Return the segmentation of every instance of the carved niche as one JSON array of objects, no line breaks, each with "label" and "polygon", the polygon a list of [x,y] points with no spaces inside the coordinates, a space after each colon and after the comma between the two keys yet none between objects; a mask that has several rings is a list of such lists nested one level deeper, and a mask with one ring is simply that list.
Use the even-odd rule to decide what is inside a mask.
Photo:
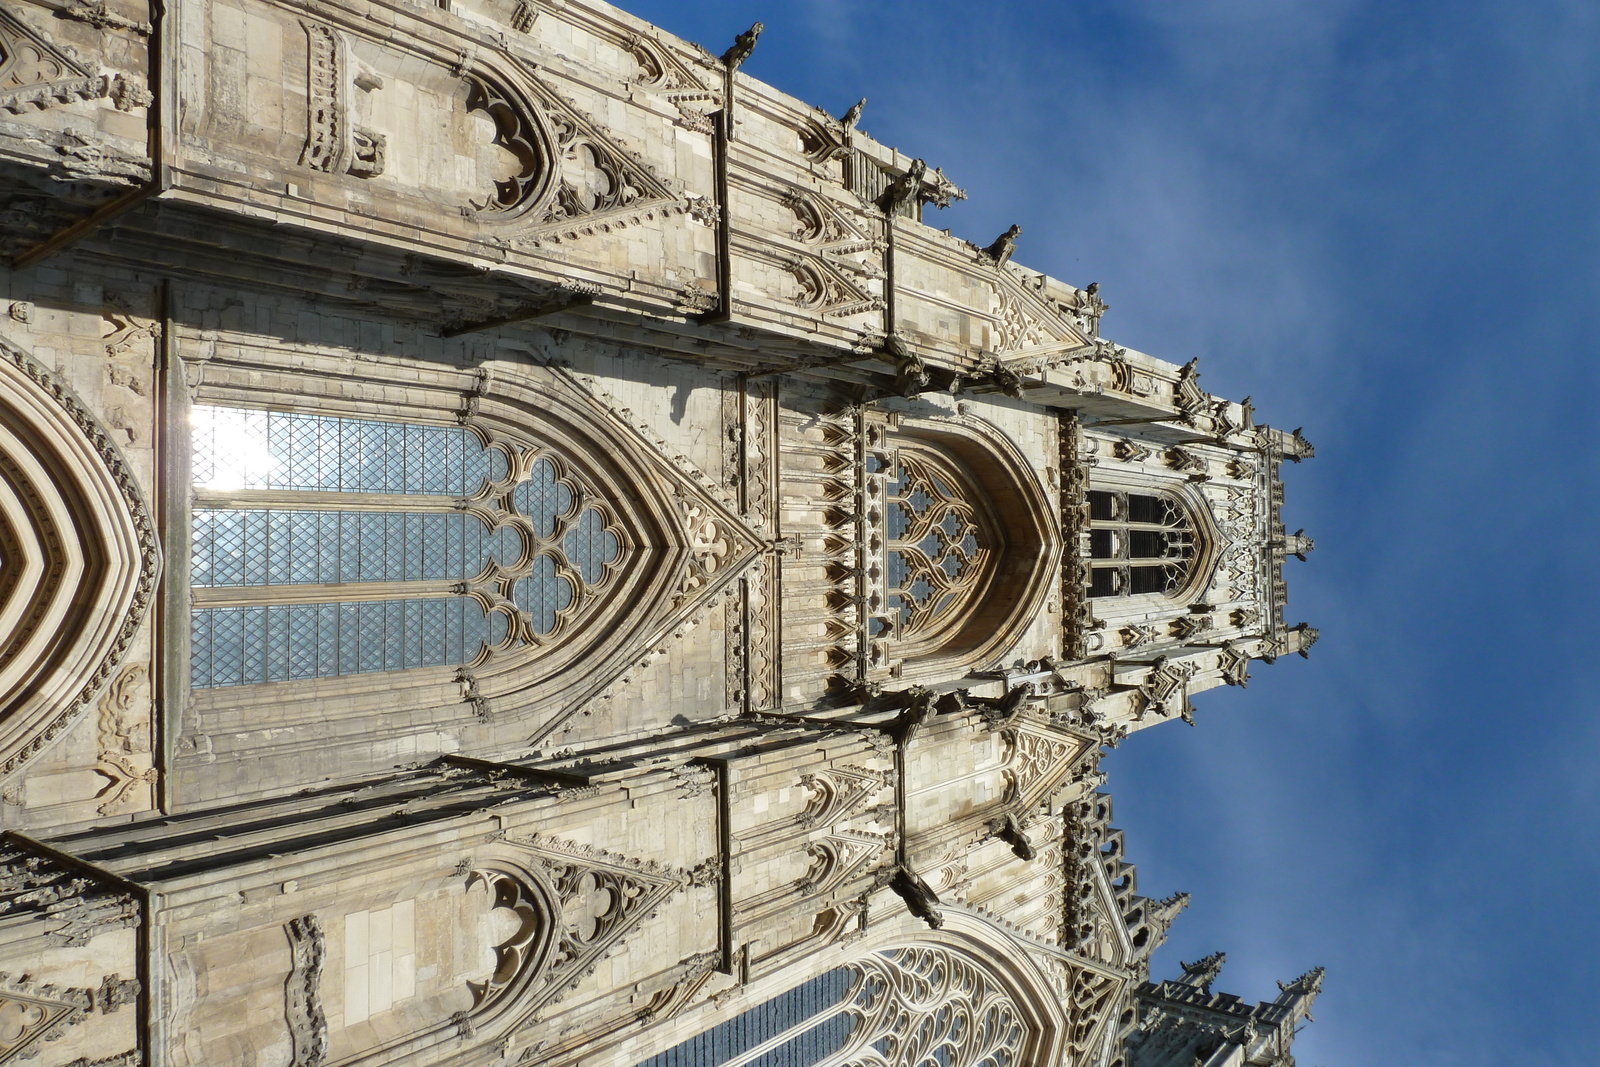
[{"label": "carved niche", "polygon": [[141,490],[111,436],[68,387],[22,351],[0,339],[0,589],[0,775],[9,774],[38,752],[94,701],[102,685],[110,679],[144,621],[160,567],[160,554],[150,514]]}]

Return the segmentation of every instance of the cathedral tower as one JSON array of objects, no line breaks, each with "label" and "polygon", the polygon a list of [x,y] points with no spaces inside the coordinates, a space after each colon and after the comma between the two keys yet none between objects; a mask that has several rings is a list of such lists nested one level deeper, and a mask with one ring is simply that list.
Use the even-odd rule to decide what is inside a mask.
[{"label": "cathedral tower", "polygon": [[964,194],[942,170],[872,140],[860,106],[838,119],[745,75],[759,23],[717,56],[597,0],[13,1],[0,14],[0,281],[0,1003],[0,1065],[686,1065],[829,1064],[1284,1065],[1321,970],[1253,1009],[1209,990],[1221,958],[1152,985],[1148,962],[1188,898],[1141,896],[1097,766],[1102,750],[1151,725],[1194,718],[1194,693],[1247,682],[1252,663],[1308,650],[1317,631],[1287,618],[1284,568],[1313,545],[1284,524],[1283,466],[1312,456],[1306,437],[1258,423],[1250,403],[1210,395],[1195,363],[1172,364],[1107,339],[1100,290],[1051,279],[1014,261],[1022,229],[973,245],[922,221]]}]

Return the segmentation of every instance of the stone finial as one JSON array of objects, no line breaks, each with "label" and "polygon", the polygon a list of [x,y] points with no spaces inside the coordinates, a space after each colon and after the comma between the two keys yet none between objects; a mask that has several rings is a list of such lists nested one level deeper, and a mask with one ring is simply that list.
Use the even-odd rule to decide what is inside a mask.
[{"label": "stone finial", "polygon": [[1315,550],[1315,541],[1306,535],[1303,527],[1285,539],[1285,552],[1291,554],[1304,563],[1308,553]]},{"label": "stone finial", "polygon": [[1320,639],[1320,630],[1303,622],[1290,627],[1288,632],[1293,642],[1293,648],[1303,658],[1309,658],[1309,649]]},{"label": "stone finial", "polygon": [[1209,994],[1211,984],[1219,975],[1226,960],[1226,952],[1216,952],[1193,963],[1181,962],[1184,972],[1178,983],[1197,987]]},{"label": "stone finial", "polygon": [[1291,982],[1287,983],[1278,982],[1281,994],[1306,997],[1314,997],[1320,992],[1326,971],[1323,966],[1315,966]]},{"label": "stone finial", "polygon": [[1278,982],[1280,993],[1274,1002],[1275,1006],[1288,1012],[1291,1023],[1298,1023],[1299,1019],[1312,1020],[1310,1009],[1321,989],[1325,973],[1325,967],[1316,966],[1289,983]]},{"label": "stone finial", "polygon": [[1191,902],[1190,894],[1186,892],[1179,892],[1155,902],[1151,910],[1151,925],[1160,927],[1163,937],[1177,917]]},{"label": "stone finial", "polygon": [[764,28],[764,22],[757,21],[746,31],[737,35],[734,44],[722,55],[721,60],[730,72],[738,70],[753,52],[758,39]]}]

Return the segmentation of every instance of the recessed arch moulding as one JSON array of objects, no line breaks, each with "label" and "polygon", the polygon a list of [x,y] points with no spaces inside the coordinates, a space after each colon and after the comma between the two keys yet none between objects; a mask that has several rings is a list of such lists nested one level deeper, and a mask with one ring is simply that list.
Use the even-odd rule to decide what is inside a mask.
[{"label": "recessed arch moulding", "polygon": [[14,772],[42,750],[81,714],[123,658],[148,613],[161,561],[148,506],[118,447],[83,402],[56,376],[13,343],[0,338],[0,777]]},{"label": "recessed arch moulding", "polygon": [[952,621],[892,649],[904,678],[945,679],[966,670],[990,667],[1006,656],[1041,615],[1056,584],[1062,549],[1057,514],[1032,463],[998,425],[970,414],[957,418],[901,417],[888,438],[889,444],[911,453],[933,452],[963,484],[959,489],[973,505],[981,534],[992,546],[980,578]]},{"label": "recessed arch moulding", "polygon": [[[516,497],[531,487],[530,473],[542,466],[573,490],[566,499],[591,502],[571,510],[599,514],[616,550],[600,579],[580,579],[568,561],[555,577],[569,593],[550,625],[530,627],[513,589],[552,548],[549,538],[517,539],[524,547],[498,560],[487,577],[470,579],[458,588],[497,619],[500,637],[467,663],[193,689],[197,718],[239,727],[241,739],[263,707],[281,708],[287,692],[297,706],[314,710],[279,747],[251,741],[250,760],[288,758],[316,732],[400,700],[427,706],[438,728],[479,754],[520,754],[635,666],[656,647],[699,617],[760,553],[760,540],[713,490],[708,477],[624,420],[584,374],[556,364],[505,360],[479,364],[473,371],[439,367],[400,391],[384,360],[355,364],[319,349],[301,349],[294,368],[263,374],[245,367],[263,352],[253,343],[208,362],[196,402],[202,406],[283,410],[329,418],[372,418],[374,414],[411,425],[461,424],[499,456],[501,475],[460,499],[412,497],[420,503],[377,506],[466,509],[494,530],[530,523]],[[363,764],[363,742],[355,740],[340,763],[347,774]],[[378,411],[357,396],[380,387],[391,399]],[[227,493],[208,489],[205,506],[230,507]],[[293,494],[279,493],[274,506],[297,508]],[[268,591],[279,602],[294,590],[283,585]]]}]

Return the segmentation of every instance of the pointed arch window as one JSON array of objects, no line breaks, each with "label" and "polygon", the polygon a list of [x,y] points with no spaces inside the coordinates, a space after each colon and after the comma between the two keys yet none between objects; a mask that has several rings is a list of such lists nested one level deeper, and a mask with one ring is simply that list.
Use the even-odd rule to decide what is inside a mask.
[{"label": "pointed arch window", "polygon": [[937,454],[901,447],[885,489],[886,575],[890,627],[900,641],[925,637],[946,624],[977,587],[991,551],[974,505],[960,489],[963,481]]},{"label": "pointed arch window", "polygon": [[1103,598],[1147,594],[1176,595],[1187,586],[1193,573],[1196,553],[1196,537],[1185,507],[1166,495],[1107,490],[1092,490],[1087,494],[1090,513],[1090,597]]},{"label": "pointed arch window", "polygon": [[487,441],[469,428],[199,405],[193,410],[191,563],[192,611],[191,684],[196,689],[474,663],[493,650],[555,642],[600,600],[630,553],[627,538],[611,507],[557,449]]},{"label": "pointed arch window", "polygon": [[638,1067],[884,1067],[897,1064],[923,1067],[977,1067],[1034,1062],[1041,1051],[1041,1031],[995,975],[972,958],[943,946],[918,945],[882,950],[814,978],[641,1063]]}]

